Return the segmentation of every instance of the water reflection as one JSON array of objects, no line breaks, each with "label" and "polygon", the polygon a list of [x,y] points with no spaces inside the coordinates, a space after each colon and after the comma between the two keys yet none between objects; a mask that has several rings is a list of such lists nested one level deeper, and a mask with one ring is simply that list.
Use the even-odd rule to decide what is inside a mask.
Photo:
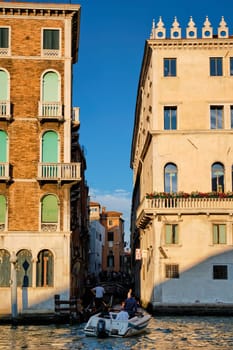
[{"label": "water reflection", "polygon": [[161,350],[180,349],[178,350],[199,349],[212,350],[221,349],[228,350],[233,348],[233,318],[229,317],[225,318],[209,317],[161,317],[152,319],[146,333],[140,336],[131,338],[117,338],[97,339],[84,336],[83,325],[76,325],[72,326],[68,325],[32,326],[23,326],[13,327],[9,325],[4,326],[0,326],[1,337],[0,338],[0,350],[16,350],[21,349],[36,350],[40,349],[73,350],[130,350],[141,350],[146,349]]}]

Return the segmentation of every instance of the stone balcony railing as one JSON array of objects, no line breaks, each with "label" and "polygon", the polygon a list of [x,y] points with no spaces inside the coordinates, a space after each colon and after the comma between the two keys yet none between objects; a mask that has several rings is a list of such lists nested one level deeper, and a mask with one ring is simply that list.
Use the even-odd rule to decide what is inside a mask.
[{"label": "stone balcony railing", "polygon": [[8,181],[10,178],[10,170],[9,172],[10,167],[9,163],[0,163],[0,180]]},{"label": "stone balcony railing", "polygon": [[137,210],[137,218],[136,222],[138,227],[144,228],[152,219],[154,215],[168,215],[175,214],[179,215],[186,214],[204,214],[208,215],[213,214],[226,214],[233,215],[233,198],[194,198],[188,197],[190,198],[144,198],[140,204]]},{"label": "stone balcony railing", "polygon": [[55,120],[53,119],[59,120],[63,120],[63,116],[62,105],[60,102],[49,102],[39,101],[39,119],[46,119]]},{"label": "stone balcony railing", "polygon": [[80,163],[39,163],[38,166],[38,180],[43,181],[80,181],[81,179],[81,170]]},{"label": "stone balcony railing", "polygon": [[5,100],[1,100],[0,103],[0,119],[9,119],[11,118],[10,101]]}]

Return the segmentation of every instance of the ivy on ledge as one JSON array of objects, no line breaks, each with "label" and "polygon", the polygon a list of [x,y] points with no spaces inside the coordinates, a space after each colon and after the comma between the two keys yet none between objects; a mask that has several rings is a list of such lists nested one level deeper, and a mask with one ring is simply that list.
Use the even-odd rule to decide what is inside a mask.
[{"label": "ivy on ledge", "polygon": [[214,192],[216,191],[208,192],[202,192],[196,191],[189,193],[184,192],[180,191],[181,192],[174,192],[170,193],[166,192],[159,192],[147,193],[146,196],[147,199],[166,198],[213,198],[233,198],[233,192],[225,192],[227,193],[221,192]]}]

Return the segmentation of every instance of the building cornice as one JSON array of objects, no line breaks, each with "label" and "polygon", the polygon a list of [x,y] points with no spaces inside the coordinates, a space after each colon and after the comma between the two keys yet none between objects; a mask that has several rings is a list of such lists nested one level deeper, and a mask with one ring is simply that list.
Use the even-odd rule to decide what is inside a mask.
[{"label": "building cornice", "polygon": [[33,16],[31,15],[39,16],[37,15],[44,16],[50,16],[54,15],[56,16],[67,15],[75,11],[75,12],[80,10],[81,6],[77,4],[57,4],[51,3],[53,4],[39,3],[27,3],[21,2],[23,3],[11,2],[0,2],[0,15],[20,15]]},{"label": "building cornice", "polygon": [[217,38],[207,39],[177,39],[179,40],[169,39],[164,40],[156,39],[148,40],[147,42],[150,47],[154,49],[173,49],[171,50],[178,49],[221,49],[232,48],[233,46],[233,38],[231,37],[232,38],[221,39]]}]

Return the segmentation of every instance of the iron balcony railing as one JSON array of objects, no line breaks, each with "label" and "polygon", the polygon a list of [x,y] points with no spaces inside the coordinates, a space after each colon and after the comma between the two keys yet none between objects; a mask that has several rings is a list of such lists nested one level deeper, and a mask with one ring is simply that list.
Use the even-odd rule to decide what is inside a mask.
[{"label": "iron balcony railing", "polygon": [[38,166],[38,179],[41,180],[46,180],[65,181],[81,181],[80,163],[39,163]]},{"label": "iron balcony railing", "polygon": [[181,215],[184,214],[222,214],[227,213],[233,216],[233,198],[223,198],[217,197],[219,198],[144,198],[140,204],[137,210],[137,217],[136,221],[138,227],[144,227],[150,221],[151,221],[154,215],[175,214]]}]

